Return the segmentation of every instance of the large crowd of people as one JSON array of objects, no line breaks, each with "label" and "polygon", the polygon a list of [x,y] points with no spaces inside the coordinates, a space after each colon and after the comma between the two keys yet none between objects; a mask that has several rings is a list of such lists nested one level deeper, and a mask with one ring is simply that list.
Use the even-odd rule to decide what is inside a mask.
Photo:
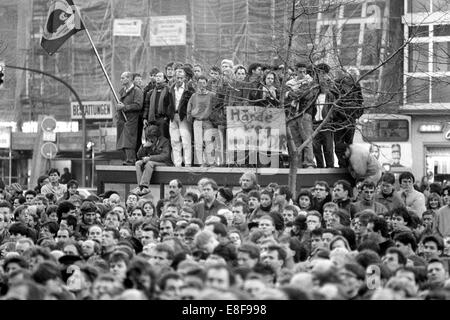
[{"label": "large crowd of people", "polygon": [[59,170],[51,169],[47,175],[40,177],[35,189],[25,190],[17,182],[7,186],[0,181],[0,247],[1,251],[0,298],[6,300],[42,299],[169,300],[247,299],[252,300],[342,299],[448,299],[450,291],[448,264],[450,252],[450,186],[423,180],[419,185],[410,172],[401,173],[397,179],[393,173],[385,172],[376,183],[372,179],[358,180],[355,186],[345,180],[339,180],[330,185],[324,181],[316,181],[312,188],[299,190],[295,198],[287,186],[274,183],[264,186],[259,185],[255,174],[246,171],[239,180],[240,190],[233,190],[203,176],[195,188],[186,189],[178,179],[169,182],[167,198],[154,201],[150,193],[140,195],[130,192],[124,200],[116,191],[108,190],[103,194],[84,197],[79,193],[76,179],[62,185]]},{"label": "large crowd of people", "polygon": [[[299,168],[333,168],[337,165],[342,168],[347,168],[348,162],[345,154],[348,146],[352,144],[356,121],[364,111],[362,90],[359,84],[359,72],[355,67],[344,70],[333,70],[325,63],[316,64],[296,63],[294,67],[272,66],[261,63],[253,63],[247,67],[234,64],[232,60],[224,59],[219,66],[206,67],[198,64],[171,62],[163,68],[152,68],[148,84],[144,84],[141,74],[127,71],[122,74],[121,81],[120,101],[117,106],[117,150],[123,150],[125,160],[123,165],[137,165],[139,183],[144,176],[141,189],[145,189],[154,167],[158,165],[173,165],[177,167],[206,166],[219,166],[230,165],[225,158],[227,129],[226,106],[242,107],[255,106],[266,108],[279,108],[285,111],[288,126],[292,133],[292,138],[296,148],[306,144],[296,161]],[[142,145],[142,141],[149,141],[146,129],[153,126],[153,142]],[[319,133],[310,139],[316,128]],[[335,165],[335,154],[338,161]],[[146,174],[145,167],[149,167]]]}]

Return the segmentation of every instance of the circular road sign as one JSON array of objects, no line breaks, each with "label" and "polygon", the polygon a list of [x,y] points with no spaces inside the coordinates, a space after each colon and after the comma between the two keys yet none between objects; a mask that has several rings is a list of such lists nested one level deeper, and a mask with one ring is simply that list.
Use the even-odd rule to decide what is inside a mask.
[{"label": "circular road sign", "polygon": [[47,142],[43,144],[41,148],[41,154],[44,158],[49,159],[53,159],[55,158],[58,151],[56,144],[55,144],[51,142]]},{"label": "circular road sign", "polygon": [[41,127],[43,131],[45,131],[50,132],[56,129],[56,125],[57,125],[55,117],[47,116],[42,120]]}]

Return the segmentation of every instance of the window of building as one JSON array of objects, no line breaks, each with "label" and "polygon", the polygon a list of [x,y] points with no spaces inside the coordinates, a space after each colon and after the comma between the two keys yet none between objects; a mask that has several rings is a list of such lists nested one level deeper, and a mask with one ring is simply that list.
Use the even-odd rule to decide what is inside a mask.
[{"label": "window of building", "polygon": [[405,0],[405,12],[407,12],[403,19],[405,30],[405,36],[409,36],[410,43],[408,46],[408,50],[404,50],[406,64],[405,69],[404,82],[406,90],[404,94],[404,103],[408,104],[415,103],[450,103],[450,94],[446,94],[446,89],[450,75],[450,5],[448,0],[443,1],[439,0]]}]

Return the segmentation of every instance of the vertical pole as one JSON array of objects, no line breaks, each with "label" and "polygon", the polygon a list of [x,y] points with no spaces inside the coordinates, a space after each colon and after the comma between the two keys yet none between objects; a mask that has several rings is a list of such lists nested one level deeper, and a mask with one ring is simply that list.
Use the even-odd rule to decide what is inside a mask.
[{"label": "vertical pole", "polygon": [[95,153],[94,146],[92,146],[92,155],[91,159],[92,157],[91,172],[91,188],[94,188],[94,182],[95,166]]},{"label": "vertical pole", "polygon": [[13,184],[12,183],[12,127],[9,127],[10,140],[9,147],[9,185]]},{"label": "vertical pole", "polygon": [[[80,12],[77,6],[75,6],[78,15],[81,22],[84,27],[90,43],[94,51],[96,57],[100,65],[106,79],[117,103],[120,101],[116,93],[109,77],[104,66],[97,50],[92,40],[91,36],[87,27],[83,20]],[[82,129],[83,133],[82,162],[82,177],[83,175],[82,185],[84,188],[86,179],[86,170],[85,166],[86,156],[85,152],[87,140],[86,134],[87,134],[86,130],[86,126],[85,111],[84,106],[81,106],[82,112]],[[126,122],[127,118],[122,110],[122,114]]]},{"label": "vertical pole", "polygon": [[86,122],[85,109],[84,105],[81,105],[82,119],[82,169],[82,187],[86,187],[86,147],[87,135]]}]

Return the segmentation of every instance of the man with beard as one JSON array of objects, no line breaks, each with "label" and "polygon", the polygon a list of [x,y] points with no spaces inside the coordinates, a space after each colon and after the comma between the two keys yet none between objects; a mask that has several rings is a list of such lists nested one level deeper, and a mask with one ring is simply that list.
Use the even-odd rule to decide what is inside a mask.
[{"label": "man with beard", "polygon": [[100,248],[100,247],[99,243],[93,240],[88,239],[88,240],[83,241],[81,245],[81,251],[82,257],[86,262],[89,258],[94,257],[99,254]]},{"label": "man with beard", "polygon": [[239,181],[241,187],[241,191],[237,192],[235,196],[237,196],[243,193],[243,194],[247,195],[253,190],[257,191],[259,188],[257,181],[256,175],[252,172],[245,172],[241,177]]},{"label": "man with beard", "polygon": [[170,142],[167,138],[160,136],[160,129],[155,125],[151,125],[146,128],[146,134],[147,142],[138,150],[137,156],[140,160],[136,161],[135,165],[136,169],[137,181],[140,189],[136,191],[137,195],[141,196],[150,192],[149,188],[153,172],[156,166],[171,165],[170,155],[171,151]]},{"label": "man with beard", "polygon": [[225,204],[217,200],[216,197],[218,191],[218,187],[216,182],[211,179],[207,179],[205,183],[202,186],[202,196],[204,201],[195,205],[193,208],[195,213],[194,217],[205,221],[208,216],[212,215],[216,215],[220,209],[226,208]]},{"label": "man with beard", "polygon": [[120,218],[118,213],[114,211],[111,211],[106,214],[104,222],[104,225],[106,229],[112,229],[119,230],[120,225],[121,223]]},{"label": "man with beard", "polygon": [[184,199],[182,195],[183,187],[182,182],[178,179],[174,179],[169,182],[169,187],[168,185],[169,192],[169,196],[168,198],[160,199],[157,204],[156,209],[157,215],[161,217],[162,210],[164,206],[165,208],[168,204],[172,204],[175,205],[179,208],[182,208],[184,205]]}]

